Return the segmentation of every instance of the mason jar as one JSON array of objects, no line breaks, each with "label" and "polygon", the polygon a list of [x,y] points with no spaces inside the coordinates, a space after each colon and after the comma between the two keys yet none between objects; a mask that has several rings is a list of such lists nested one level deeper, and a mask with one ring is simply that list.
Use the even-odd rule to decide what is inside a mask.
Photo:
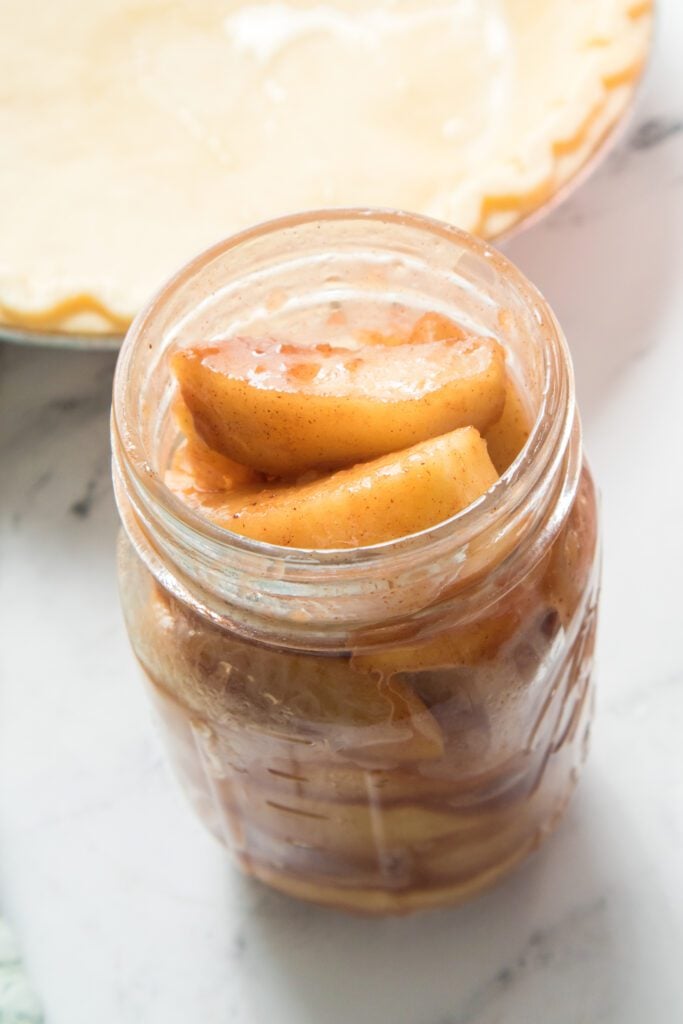
[{"label": "mason jar", "polygon": [[[371,913],[403,912],[460,901],[496,881],[537,848],[561,818],[586,755],[593,701],[591,681],[599,571],[595,490],[583,456],[570,359],[562,332],[544,299],[511,263],[484,243],[442,223],[399,212],[348,210],[300,214],[256,227],[213,247],[179,272],[134,321],[122,349],[116,373],[112,422],[114,483],[122,524],[119,557],[121,597],[130,641],[160,720],[168,755],[192,806],[245,872],[291,895],[335,907]],[[339,550],[294,549],[264,544],[224,530],[194,512],[164,485],[164,475],[180,439],[172,411],[176,390],[168,359],[181,346],[238,335],[285,337],[301,343],[335,342],[348,329],[379,329],[397,315],[416,317],[427,311],[443,313],[477,334],[498,338],[508,351],[508,366],[528,406],[531,428],[526,446],[487,494],[452,518],[420,533],[368,547]]]}]

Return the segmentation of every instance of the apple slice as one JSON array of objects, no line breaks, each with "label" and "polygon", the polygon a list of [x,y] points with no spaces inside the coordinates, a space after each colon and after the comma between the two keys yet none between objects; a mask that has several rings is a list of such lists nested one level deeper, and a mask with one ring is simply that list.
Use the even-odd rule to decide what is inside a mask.
[{"label": "apple slice", "polygon": [[593,573],[597,540],[597,501],[593,479],[588,469],[584,466],[574,504],[567,521],[551,550],[550,563],[544,583],[545,593],[558,612],[565,628],[569,626],[584,595]]},{"label": "apple slice", "polygon": [[434,312],[429,312],[420,317],[413,327],[409,339],[410,344],[423,344],[437,341],[450,340],[464,340],[467,336],[464,330],[447,316]]},{"label": "apple slice", "polygon": [[[293,547],[318,549],[366,546],[405,536],[423,530],[450,517],[480,497],[498,478],[482,438],[474,428],[467,427],[421,443],[401,452],[330,474],[310,482],[297,484],[253,485],[226,492],[212,494],[193,489],[183,489],[180,496],[196,510],[226,529],[264,542]],[[173,489],[174,479],[172,470],[166,481]]]},{"label": "apple slice", "polygon": [[407,344],[410,340],[408,333],[397,330],[390,333],[367,329],[363,329],[354,332],[353,337],[356,344],[362,347],[373,345],[376,346],[393,347],[400,346]]},{"label": "apple slice", "polygon": [[471,666],[492,659],[506,640],[510,638],[519,624],[520,618],[512,608],[487,618],[467,627],[446,632],[423,642],[366,654],[355,655],[352,659],[352,664],[358,671],[370,673],[380,679],[389,679],[398,674],[450,669],[460,666]]},{"label": "apple slice", "polygon": [[399,680],[377,681],[353,671],[347,658],[296,655],[249,645],[200,620],[159,587],[144,609],[146,633],[154,637],[154,649],[140,658],[159,701],[166,697],[171,715],[175,706],[183,706],[186,718],[203,725],[213,741],[207,752],[216,766],[249,768],[254,759],[262,771],[279,754],[302,759],[301,770],[312,770],[311,761],[339,764],[339,757],[360,764],[411,763],[437,759],[443,754],[443,736],[434,718],[409,686]]},{"label": "apple slice", "polygon": [[184,402],[179,397],[174,406],[174,416],[186,439],[174,455],[172,464],[165,481],[171,490],[180,495],[188,491],[202,491],[213,492],[231,490],[239,486],[257,482],[260,478],[256,472],[209,448],[195,431],[192,417]]},{"label": "apple slice", "polygon": [[[466,624],[455,624],[433,636],[391,646],[368,653],[353,654],[351,664],[358,671],[368,673],[379,679],[413,676],[413,686],[418,673],[445,673],[444,680],[449,670],[492,663],[504,650],[509,643],[516,644],[526,634],[547,610],[546,589],[550,555],[546,554],[516,587],[505,593],[479,617]],[[453,675],[453,688],[457,689],[461,684],[457,670]]]},{"label": "apple slice", "polygon": [[380,345],[392,347],[407,344],[418,344],[446,340],[464,340],[467,336],[466,332],[452,320],[441,314],[433,312],[429,312],[420,317],[413,326],[410,333],[396,330],[390,333],[368,330],[356,332],[356,340],[363,345]]},{"label": "apple slice", "polygon": [[197,433],[209,447],[246,466],[277,477],[294,477],[311,469],[331,469],[373,459],[464,426],[473,426],[483,431],[501,415],[505,398],[505,357],[503,348],[493,339],[446,340],[396,346],[388,359],[385,346],[372,345],[352,350],[321,345],[310,347],[240,338],[184,349],[173,355],[172,366]]},{"label": "apple slice", "polygon": [[523,401],[519,387],[509,376],[506,385],[506,394],[504,407],[500,418],[486,429],[485,436],[490,456],[500,475],[509,467],[527,442],[530,432],[530,415]]},{"label": "apple slice", "polygon": [[388,807],[383,804],[382,793],[373,793],[354,803],[333,802],[310,799],[299,793],[277,800],[256,786],[248,786],[246,801],[238,799],[231,779],[216,783],[221,802],[233,819],[244,817],[248,822],[250,842],[282,850],[284,845],[289,857],[307,864],[306,876],[310,876],[310,867],[316,862],[323,864],[337,860],[350,861],[367,876],[376,863],[392,856],[407,860],[411,865],[416,855],[430,852],[445,843],[448,848],[472,841],[483,828],[475,815],[463,816],[445,806],[418,805],[410,804]]}]

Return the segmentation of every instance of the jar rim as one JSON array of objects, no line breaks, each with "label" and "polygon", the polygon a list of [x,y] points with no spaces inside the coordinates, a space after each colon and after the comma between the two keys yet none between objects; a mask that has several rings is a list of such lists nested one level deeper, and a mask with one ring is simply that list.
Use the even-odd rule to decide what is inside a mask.
[{"label": "jar rim", "polygon": [[[115,376],[112,415],[113,474],[116,497],[124,528],[141,558],[162,585],[201,614],[257,642],[300,650],[338,651],[352,636],[368,647],[410,623],[410,629],[430,630],[455,602],[466,617],[494,602],[528,573],[560,529],[576,492],[580,467],[580,428],[575,408],[573,372],[564,335],[543,296],[508,259],[485,242],[447,224],[416,214],[388,209],[351,208],[302,212],[257,225],[214,245],[185,266],[161,288],[133,322],[121,350]],[[156,468],[142,426],[151,405],[139,399],[153,376],[155,353],[159,360],[178,334],[194,319],[190,312],[177,316],[173,298],[183,300],[196,274],[210,303],[212,296],[201,277],[230,252],[297,228],[308,230],[342,222],[352,225],[372,222],[379,232],[406,229],[414,238],[441,238],[459,258],[468,254],[493,271],[489,278],[509,285],[534,334],[533,352],[541,355],[537,391],[538,411],[526,445],[494,485],[474,503],[443,522],[407,536],[364,547],[319,550],[272,545],[225,530],[194,511],[169,489]],[[399,252],[394,241],[384,252]]]},{"label": "jar rim", "polygon": [[[500,511],[501,503],[524,472],[530,453],[540,453],[546,444],[558,409],[553,408],[551,381],[559,366],[563,366],[567,382],[567,406],[574,404],[574,384],[572,367],[564,337],[550,308],[541,293],[509,259],[485,241],[444,222],[418,214],[387,208],[353,207],[305,211],[259,223],[227,238],[205,250],[186,264],[161,287],[136,317],[126,335],[118,359],[114,381],[112,428],[115,449],[123,452],[128,465],[132,468],[135,484],[185,528],[202,535],[224,553],[241,552],[271,560],[282,559],[311,567],[373,566],[393,555],[436,543],[458,530],[464,543],[477,531],[482,519]],[[126,405],[126,396],[131,360],[141,336],[170,296],[215,258],[256,238],[316,221],[323,222],[377,220],[421,229],[466,247],[489,262],[496,272],[512,280],[520,294],[526,296],[537,320],[551,344],[543,348],[543,397],[528,439],[520,453],[489,490],[477,500],[448,519],[410,535],[362,547],[317,549],[286,547],[252,539],[220,527],[194,511],[170,490],[143,451],[139,430]]]}]

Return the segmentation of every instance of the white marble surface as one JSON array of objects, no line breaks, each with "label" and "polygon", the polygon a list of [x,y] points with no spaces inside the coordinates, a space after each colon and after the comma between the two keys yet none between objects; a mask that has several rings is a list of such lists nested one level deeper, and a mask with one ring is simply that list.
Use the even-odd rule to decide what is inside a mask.
[{"label": "white marble surface", "polygon": [[600,695],[592,756],[569,816],[549,845],[513,878],[466,908],[401,920],[363,922],[294,903],[238,877],[186,808],[164,764],[124,636],[113,573],[116,519],[108,476],[108,409],[113,360],[110,356],[1,348],[1,470],[0,911],[12,921],[50,1024],[372,1024],[672,1024],[683,1019],[683,650],[681,579],[683,568],[683,330],[683,11],[677,0],[663,0],[655,58],[627,135],[597,176],[548,220],[506,248],[546,293],[565,327],[575,358],[588,447],[604,496],[605,570],[599,655]]}]

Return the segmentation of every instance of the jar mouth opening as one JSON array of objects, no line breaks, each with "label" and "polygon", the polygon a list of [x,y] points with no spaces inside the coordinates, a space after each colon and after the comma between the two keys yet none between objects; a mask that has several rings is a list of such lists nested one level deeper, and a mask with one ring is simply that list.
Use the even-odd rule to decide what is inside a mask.
[{"label": "jar mouth opening", "polygon": [[[392,558],[411,557],[442,542],[466,544],[504,510],[523,502],[533,484],[529,477],[529,465],[550,463],[554,451],[562,451],[574,425],[574,384],[571,363],[562,332],[543,296],[505,256],[484,241],[446,223],[425,216],[394,209],[359,207],[306,211],[263,222],[229,237],[199,254],[170,278],[136,317],[126,335],[116,367],[112,416],[112,433],[115,463],[144,503],[159,510],[186,535],[195,535],[210,545],[214,557],[244,556],[251,561],[278,562],[294,568],[345,571],[361,571]],[[230,532],[195,512],[168,488],[145,447],[141,431],[140,408],[131,409],[128,392],[134,354],[145,339],[168,300],[212,260],[255,239],[319,221],[318,226],[339,221],[357,222],[372,221],[417,229],[460,246],[489,263],[494,274],[507,278],[532,312],[546,343],[542,347],[541,398],[528,440],[512,463],[479,499],[451,517],[421,531],[376,544],[351,548],[297,548],[270,544]],[[564,378],[565,393],[559,396],[554,381]]]}]

